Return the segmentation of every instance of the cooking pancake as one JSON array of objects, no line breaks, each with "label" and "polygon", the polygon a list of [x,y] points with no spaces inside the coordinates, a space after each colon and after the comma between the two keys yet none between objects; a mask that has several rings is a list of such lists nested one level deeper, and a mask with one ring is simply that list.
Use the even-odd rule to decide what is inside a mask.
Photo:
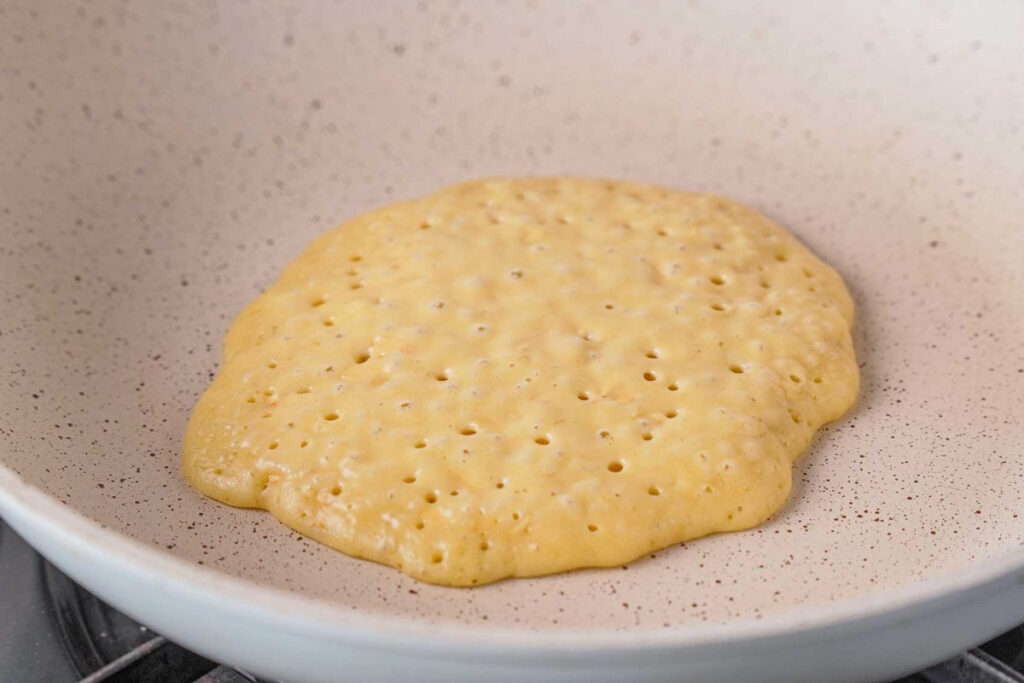
[{"label": "cooking pancake", "polygon": [[856,399],[858,376],[850,335],[854,306],[840,277],[778,224],[727,199],[621,182],[554,178],[474,181],[365,214],[323,235],[287,267],[277,282],[243,311],[227,333],[222,370],[194,409],[185,440],[184,473],[199,491],[231,505],[267,509],[288,526],[351,555],[388,564],[427,582],[463,586],[587,567],[619,565],[676,542],[760,524],[782,505],[790,492],[791,466],[819,427],[843,414]]}]

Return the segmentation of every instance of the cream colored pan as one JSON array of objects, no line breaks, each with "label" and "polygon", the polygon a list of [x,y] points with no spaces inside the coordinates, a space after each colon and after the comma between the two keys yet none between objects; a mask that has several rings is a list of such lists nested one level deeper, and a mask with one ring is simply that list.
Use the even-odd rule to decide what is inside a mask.
[{"label": "cream colored pan", "polygon": [[[886,678],[927,665],[1024,619],[1024,8],[1018,3],[664,2],[660,4],[427,1],[403,3],[37,3],[24,0],[0,11],[0,515],[63,569],[127,613],[202,654],[284,680],[856,681]],[[787,225],[847,278],[859,305],[856,341],[864,382],[859,404],[849,416],[824,431],[799,463],[792,501],[764,527],[673,547],[622,569],[591,571],[461,590],[422,585],[386,567],[348,558],[295,535],[264,513],[226,508],[191,491],[179,474],[179,449],[188,411],[218,365],[221,337],[230,319],[316,234],[363,210],[474,176],[564,174],[630,179],[733,196]]]}]

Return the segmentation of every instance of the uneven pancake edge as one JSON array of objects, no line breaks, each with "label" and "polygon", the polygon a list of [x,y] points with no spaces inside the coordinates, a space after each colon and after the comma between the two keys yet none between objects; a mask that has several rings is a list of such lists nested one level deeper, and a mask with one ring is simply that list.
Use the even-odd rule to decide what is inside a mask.
[{"label": "uneven pancake edge", "polygon": [[183,471],[200,492],[233,506],[266,508],[286,525],[350,555],[377,561],[432,583],[466,586],[587,567],[615,566],[687,539],[759,525],[784,503],[791,487],[791,466],[819,427],[846,412],[857,396],[858,374],[850,334],[854,306],[840,277],[779,225],[729,200],[628,183],[556,178],[473,181],[362,215],[323,235],[285,269],[279,280],[240,314],[226,335],[223,367],[192,413],[185,441]]}]

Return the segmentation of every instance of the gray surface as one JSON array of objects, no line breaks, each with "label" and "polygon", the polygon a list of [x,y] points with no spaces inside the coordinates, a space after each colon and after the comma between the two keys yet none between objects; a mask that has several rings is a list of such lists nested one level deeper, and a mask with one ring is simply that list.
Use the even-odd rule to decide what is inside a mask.
[{"label": "gray surface", "polygon": [[64,653],[63,647],[48,615],[40,582],[40,558],[27,544],[0,521],[0,681],[26,683],[59,683],[79,680]]},{"label": "gray surface", "polygon": [[918,674],[918,681],[922,678],[932,683],[1024,683],[1024,674],[1018,672],[982,650],[975,649],[933,667]]}]

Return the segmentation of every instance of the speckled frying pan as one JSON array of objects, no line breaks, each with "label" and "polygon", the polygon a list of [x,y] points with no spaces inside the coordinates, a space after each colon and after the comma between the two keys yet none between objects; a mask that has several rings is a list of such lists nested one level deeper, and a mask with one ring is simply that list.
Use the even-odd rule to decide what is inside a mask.
[{"label": "speckled frying pan", "polygon": [[[665,680],[871,680],[921,667],[1024,619],[1024,46],[1024,8],[1018,3],[788,3],[479,3],[427,0],[417,3],[36,3],[24,0],[0,8],[0,515],[68,573],[127,613],[205,655],[290,681],[339,680]],[[799,465],[790,504],[762,528],[675,546],[629,566],[458,590],[422,585],[386,567],[348,558],[291,533],[266,513],[226,508],[191,491],[179,473],[179,448],[188,412],[218,365],[221,336],[231,318],[316,234],[365,209],[474,176],[563,173],[633,179],[731,195],[789,226],[845,275],[858,301],[857,347],[865,381],[857,409],[821,434]]]}]

